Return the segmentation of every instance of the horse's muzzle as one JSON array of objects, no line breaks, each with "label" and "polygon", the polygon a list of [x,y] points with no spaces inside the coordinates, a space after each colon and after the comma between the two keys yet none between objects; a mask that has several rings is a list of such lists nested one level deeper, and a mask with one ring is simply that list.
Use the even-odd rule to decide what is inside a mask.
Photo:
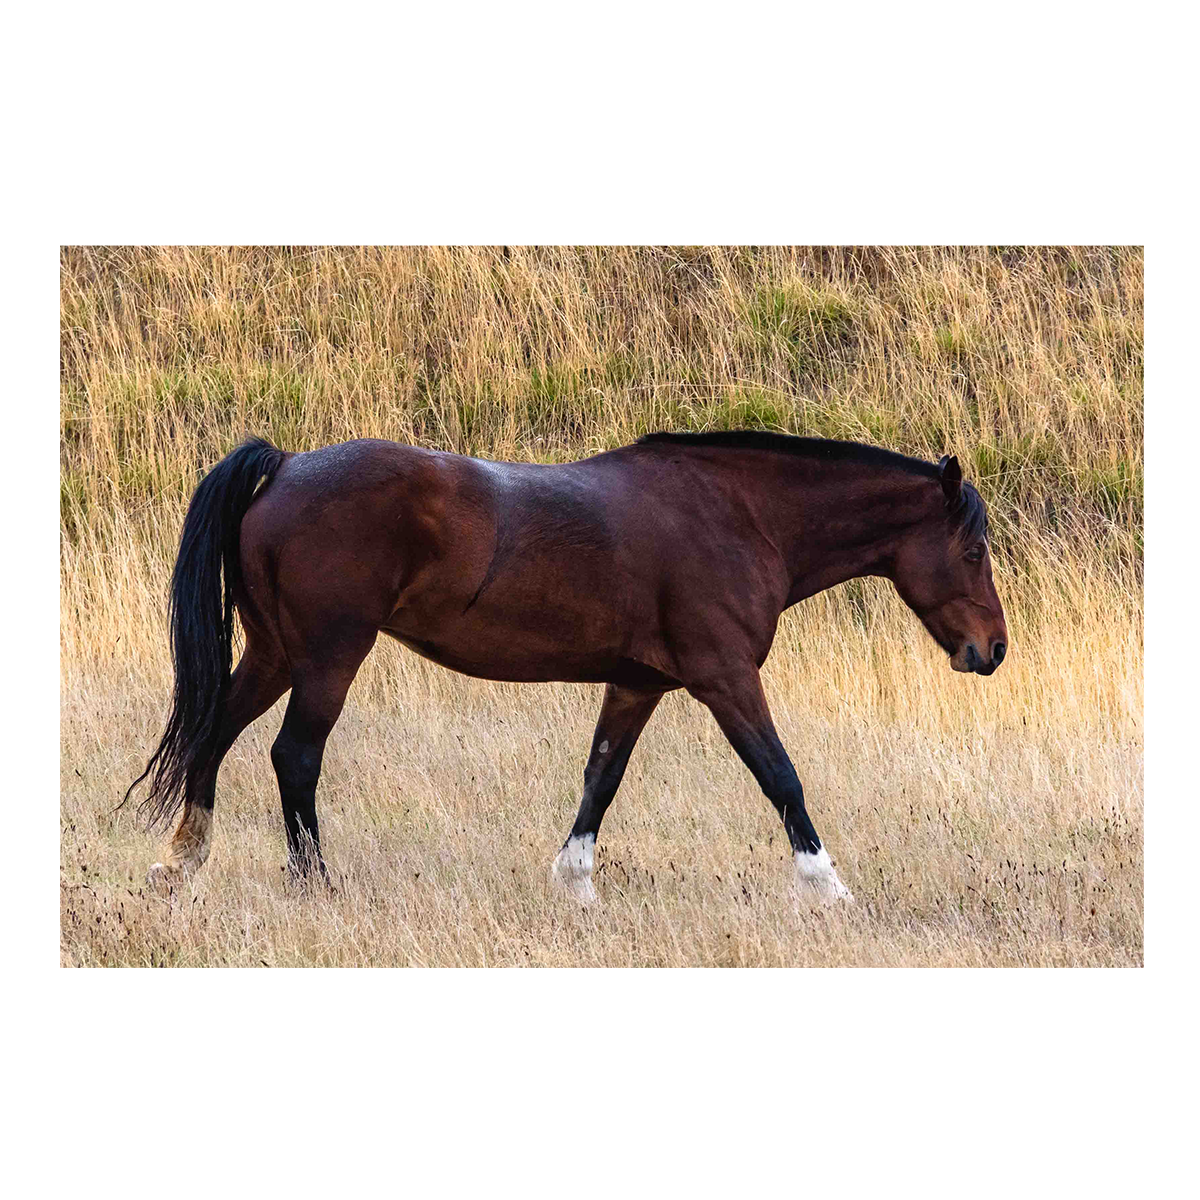
[{"label": "horse's muzzle", "polygon": [[965,665],[956,669],[968,672],[972,672],[985,676],[990,676],[999,666],[1006,656],[1007,648],[1006,644],[1001,641],[993,645],[990,659],[986,659],[981,656],[973,643],[968,645],[966,650]]}]

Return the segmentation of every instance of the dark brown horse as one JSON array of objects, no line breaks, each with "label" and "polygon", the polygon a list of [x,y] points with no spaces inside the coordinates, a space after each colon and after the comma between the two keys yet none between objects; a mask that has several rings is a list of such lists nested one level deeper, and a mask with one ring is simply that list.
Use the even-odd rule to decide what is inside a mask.
[{"label": "dark brown horse", "polygon": [[[554,878],[583,903],[596,897],[591,879],[595,838],[639,735],[665,691],[683,687],[708,708],[783,819],[802,891],[824,900],[849,899],[805,809],[802,787],[773,725],[758,677],[783,610],[814,593],[861,575],[889,577],[958,670],[991,674],[1005,657],[1008,633],[991,575],[985,507],[951,456],[929,463],[857,444],[740,432],[698,435],[656,434],[623,448],[563,466],[497,463],[369,439],[291,455],[257,439],[238,447],[201,482],[189,507],[171,587],[171,633],[176,675],[172,711],[162,741],[139,781],[151,778],[143,812],[166,822],[182,803],[184,812],[165,861],[151,868],[151,882],[169,884],[196,871],[207,859],[218,766],[240,732],[291,688],[286,714],[271,753],[281,792],[290,863],[298,873],[324,869],[314,801],[324,748],[359,666],[382,631],[429,659],[470,676],[509,681],[580,681],[606,684],[575,823],[553,866]],[[231,674],[233,607],[246,630],[245,650]]]}]

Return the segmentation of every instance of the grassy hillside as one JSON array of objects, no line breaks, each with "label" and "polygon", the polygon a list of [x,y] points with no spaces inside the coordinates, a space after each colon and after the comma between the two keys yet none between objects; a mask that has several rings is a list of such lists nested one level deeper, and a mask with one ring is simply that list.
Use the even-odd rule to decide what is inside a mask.
[{"label": "grassy hillside", "polygon": [[[1141,962],[1143,398],[1142,251],[1134,248],[975,249],[64,249],[61,266],[63,960],[77,963],[166,962]],[[863,440],[931,458],[953,450],[990,505],[997,585],[1007,610],[1013,653],[993,680],[956,677],[887,584],[855,581],[787,614],[765,675],[769,696],[826,843],[860,902],[851,915],[794,912],[776,817],[702,709],[671,696],[648,727],[600,839],[602,908],[580,915],[545,889],[545,869],[571,821],[599,695],[591,687],[494,685],[452,676],[388,644],[371,655],[330,743],[319,801],[331,860],[347,877],[337,899],[296,898],[281,881],[282,829],[266,750],[281,718],[277,710],[246,732],[221,773],[215,850],[188,916],[138,894],[155,846],[127,815],[106,815],[157,739],[169,688],[164,597],[184,508],[201,473],[249,432],[294,450],[370,435],[493,457],[558,461],[628,442],[647,430],[742,427]]]}]

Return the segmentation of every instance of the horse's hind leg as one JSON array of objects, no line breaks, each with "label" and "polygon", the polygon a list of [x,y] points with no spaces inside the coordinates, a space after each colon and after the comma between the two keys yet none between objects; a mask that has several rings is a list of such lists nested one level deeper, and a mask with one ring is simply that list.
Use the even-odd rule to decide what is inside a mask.
[{"label": "horse's hind leg", "polygon": [[603,817],[619,786],[634,745],[662,696],[660,692],[649,693],[608,685],[594,736],[590,756],[585,769],[583,799],[572,830],[552,866],[552,877],[581,903],[588,904],[597,899],[592,878],[595,842]]},{"label": "horse's hind leg", "polygon": [[779,813],[793,849],[797,886],[801,894],[827,902],[854,899],[838,877],[806,811],[802,787],[793,765],[776,732],[756,669],[750,667],[707,686],[689,686],[688,691],[711,710],[721,729]]},{"label": "horse's hind leg", "polygon": [[272,747],[271,756],[278,780],[286,831],[289,867],[295,876],[306,876],[315,868],[326,879],[328,873],[321,853],[315,799],[326,740],[341,712],[348,691],[358,669],[377,638],[375,628],[363,628],[342,637],[322,651],[320,659],[304,662],[293,669],[291,694],[282,727]]},{"label": "horse's hind leg", "polygon": [[223,758],[244,729],[267,710],[288,687],[287,669],[279,660],[255,650],[249,643],[232,675],[219,730],[212,754],[188,776],[183,814],[163,860],[150,868],[146,881],[157,889],[170,889],[179,879],[190,877],[203,866],[209,855],[217,774]]}]

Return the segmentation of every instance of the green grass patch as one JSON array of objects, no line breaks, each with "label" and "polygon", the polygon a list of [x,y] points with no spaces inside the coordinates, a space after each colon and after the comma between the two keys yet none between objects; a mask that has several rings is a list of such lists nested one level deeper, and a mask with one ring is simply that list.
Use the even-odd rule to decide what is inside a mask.
[{"label": "green grass patch", "polygon": [[818,375],[832,366],[832,353],[851,344],[854,338],[856,313],[848,300],[835,292],[798,283],[760,289],[746,308],[745,319],[754,339],[761,347],[784,357],[796,375]]},{"label": "green grass patch", "polygon": [[1081,473],[1081,490],[1106,518],[1115,522],[1133,518],[1140,527],[1144,501],[1144,481],[1142,466],[1123,459],[1108,467],[1084,468]]}]

